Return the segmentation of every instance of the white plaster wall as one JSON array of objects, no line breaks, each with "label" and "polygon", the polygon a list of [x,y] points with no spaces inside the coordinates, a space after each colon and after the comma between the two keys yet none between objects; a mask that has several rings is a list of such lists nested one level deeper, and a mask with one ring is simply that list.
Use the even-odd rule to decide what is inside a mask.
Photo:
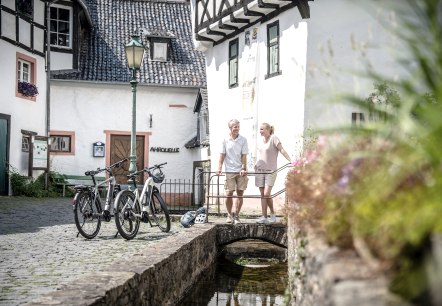
[{"label": "white plaster wall", "polygon": [[54,70],[72,69],[74,67],[72,66],[73,60],[73,55],[68,53],[63,53],[52,51],[51,54],[51,71]]},{"label": "white plaster wall", "polygon": [[396,64],[394,59],[401,55],[397,52],[403,50],[396,36],[386,28],[398,28],[397,20],[400,13],[394,11],[393,3],[378,2],[374,5],[366,1],[330,0],[309,2],[311,18],[307,21],[309,25],[307,78],[306,87],[306,128],[314,129],[346,125],[351,125],[351,112],[361,112],[355,107],[343,103],[342,94],[351,94],[363,98],[368,97],[369,93],[373,91],[373,82],[363,76],[368,63],[377,72],[396,79],[403,75],[403,69]]},{"label": "white plaster wall", "polygon": [[[132,125],[132,94],[130,84],[110,84],[82,82],[52,81],[51,96],[51,130],[75,131],[75,156],[51,156],[51,162],[52,170],[68,174],[81,174],[87,170],[105,166],[105,158],[92,157],[92,144],[97,141],[106,142],[104,130],[124,131],[130,133]],[[151,132],[149,139],[149,147],[179,148],[180,153],[147,152],[148,164],[154,164],[167,162],[165,169],[166,178],[174,179],[183,178],[187,179],[192,178],[192,162],[200,159],[200,149],[185,149],[184,144],[196,135],[196,116],[192,113],[198,89],[190,88],[176,88],[137,86],[137,114],[136,118],[137,132]],[[149,115],[153,114],[153,127],[149,127]],[[183,105],[186,107],[170,107],[170,105]]]},{"label": "white plaster wall", "polygon": [[[244,33],[239,34],[239,87],[228,89],[228,52],[229,40],[208,49],[205,53],[207,66],[209,107],[210,111],[210,138],[212,157],[212,171],[217,171],[221,140],[229,134],[227,124],[230,119],[237,118],[241,123],[241,134],[247,138],[251,152],[249,156],[249,171],[253,171],[253,167],[256,157],[256,149],[257,141],[261,141],[259,131],[259,127],[262,122],[267,122],[275,126],[275,134],[281,139],[283,146],[294,159],[299,154],[301,137],[304,127],[304,104],[307,39],[307,24],[301,20],[298,9],[294,8],[263,24],[257,24],[252,27],[258,27],[258,34],[257,41],[251,46],[252,52],[244,43]],[[281,75],[265,80],[264,76],[267,72],[267,24],[279,20],[280,32],[280,43]],[[250,105],[243,101],[243,82],[254,71],[256,77],[254,102]],[[279,174],[274,190],[275,192],[284,188],[284,182],[285,172]],[[254,187],[254,178],[251,177],[246,194],[257,194],[258,190]],[[257,61],[256,67],[248,64],[249,54],[256,57]],[[282,166],[288,162],[280,155],[278,159],[278,167]]]},{"label": "white plaster wall", "polygon": [[[0,88],[0,113],[11,116],[10,143],[9,157],[11,165],[24,175],[28,175],[28,153],[22,153],[22,129],[32,131],[44,136],[46,124],[46,82],[45,63],[43,58],[37,55],[28,52],[0,39],[0,48],[1,52],[0,61]],[[36,81],[39,93],[36,97],[36,101],[15,97],[16,83],[16,52],[22,53],[36,59],[37,80]],[[35,171],[34,176],[40,173]]]}]

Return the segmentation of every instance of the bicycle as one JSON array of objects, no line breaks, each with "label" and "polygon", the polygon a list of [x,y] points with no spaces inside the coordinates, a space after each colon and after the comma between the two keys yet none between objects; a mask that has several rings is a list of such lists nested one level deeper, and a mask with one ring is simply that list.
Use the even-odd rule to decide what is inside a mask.
[{"label": "bicycle", "polygon": [[[93,186],[79,185],[73,187],[76,191],[73,201],[73,208],[76,227],[77,227],[79,234],[88,239],[94,238],[98,233],[101,227],[101,220],[109,222],[112,216],[110,210],[116,196],[121,190],[120,184],[116,184],[116,180],[113,174],[113,168],[120,167],[121,164],[128,160],[128,157],[107,167],[100,169],[88,171],[84,172],[86,176],[91,176],[93,182]],[[99,194],[100,190],[107,183],[107,191],[104,210],[102,208],[101,199]],[[94,176],[104,171],[105,171],[109,174],[109,178],[97,184]]]},{"label": "bicycle", "polygon": [[[133,239],[138,233],[140,222],[149,223],[152,228],[151,218],[164,233],[170,231],[170,216],[166,205],[157,187],[153,183],[161,183],[164,179],[164,174],[161,169],[166,163],[165,163],[146,168],[128,175],[128,179],[132,179],[134,191],[124,190],[119,192],[115,200],[116,205],[115,218],[116,226],[121,236],[128,240]],[[144,185],[141,193],[137,187],[136,176],[145,172],[149,175]]]}]

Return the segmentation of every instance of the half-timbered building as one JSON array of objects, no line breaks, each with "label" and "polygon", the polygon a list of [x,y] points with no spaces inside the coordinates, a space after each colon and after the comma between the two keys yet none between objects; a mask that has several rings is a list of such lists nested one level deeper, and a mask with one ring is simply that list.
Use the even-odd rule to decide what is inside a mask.
[{"label": "half-timbered building", "polygon": [[[59,43],[57,56],[52,53],[51,90],[51,127],[50,131],[51,147],[50,158],[52,170],[66,174],[80,174],[85,171],[113,163],[130,155],[132,116],[132,94],[130,82],[131,76],[127,63],[124,47],[131,39],[132,34],[138,34],[145,47],[145,54],[140,71],[137,75],[138,83],[136,95],[137,169],[156,163],[167,162],[165,172],[168,178],[191,178],[193,174],[192,162],[201,160],[201,149],[186,149],[185,144],[197,134],[197,123],[193,109],[199,89],[206,86],[204,54],[193,47],[190,4],[185,1],[167,1],[83,0],[57,2],[58,16],[72,16],[72,39],[59,38],[53,42]],[[117,177],[119,183],[126,183],[129,164],[127,163]],[[98,155],[94,150],[98,145],[103,148]]]},{"label": "half-timbered building", "polygon": [[[194,37],[197,48],[205,53],[207,73],[207,87],[209,95],[209,108],[211,113],[210,128],[210,141],[212,152],[212,170],[216,171],[221,142],[228,132],[227,122],[234,117],[241,122],[241,134],[247,138],[249,143],[248,170],[253,173],[257,154],[257,146],[260,141],[259,126],[263,121],[275,126],[275,133],[281,140],[283,145],[294,159],[300,151],[304,126],[304,105],[307,49],[307,24],[304,19],[310,18],[309,3],[305,0],[294,1],[276,0],[192,0],[194,31]],[[283,188],[285,173],[280,173],[273,191],[277,192]],[[253,176],[246,193],[257,193],[253,189]],[[278,165],[281,167],[288,162],[280,157]]]},{"label": "half-timbered building", "polygon": [[0,195],[9,194],[9,185],[8,170],[24,175],[33,175],[32,168],[29,163],[29,152],[32,141],[35,136],[45,136],[47,132],[47,121],[46,113],[47,105],[46,94],[47,84],[45,55],[46,55],[45,39],[46,9],[45,2],[40,0],[0,0],[0,7],[0,138]]}]

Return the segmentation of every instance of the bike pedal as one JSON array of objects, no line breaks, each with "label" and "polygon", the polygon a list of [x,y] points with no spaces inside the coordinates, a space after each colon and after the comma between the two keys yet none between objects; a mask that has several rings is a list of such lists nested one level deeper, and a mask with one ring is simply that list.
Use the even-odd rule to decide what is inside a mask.
[{"label": "bike pedal", "polygon": [[141,222],[146,223],[150,222],[149,221],[149,219],[147,213],[143,213],[141,218]]}]

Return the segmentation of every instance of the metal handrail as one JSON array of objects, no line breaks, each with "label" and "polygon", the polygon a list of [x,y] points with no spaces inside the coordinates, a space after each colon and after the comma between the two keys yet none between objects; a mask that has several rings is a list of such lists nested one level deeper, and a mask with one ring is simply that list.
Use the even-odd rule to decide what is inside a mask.
[{"label": "metal handrail", "polygon": [[[216,174],[209,176],[208,182],[208,186],[210,186],[213,178],[216,177],[218,178],[217,184],[217,194],[215,195],[210,195],[208,192],[207,198],[209,201],[209,198],[258,198],[262,198],[261,195],[241,195],[243,196],[231,195],[233,196],[220,195],[219,184],[219,177],[229,173],[238,173],[236,172],[224,172],[220,175]],[[293,164],[289,163],[287,164],[286,164],[274,171],[270,172],[262,173],[264,172],[247,172],[247,176],[252,176],[264,174],[270,174],[277,173],[285,169],[291,167],[289,168],[294,167]],[[283,188],[283,189],[265,198],[273,198],[285,192],[286,188]],[[200,174],[204,173],[208,173],[210,174],[214,172],[203,172]]]}]

